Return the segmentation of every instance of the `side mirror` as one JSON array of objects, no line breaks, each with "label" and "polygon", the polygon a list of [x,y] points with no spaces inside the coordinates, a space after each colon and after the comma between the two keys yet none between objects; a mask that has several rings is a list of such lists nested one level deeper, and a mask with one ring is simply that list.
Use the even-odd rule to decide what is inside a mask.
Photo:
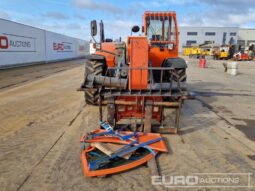
[{"label": "side mirror", "polygon": [[144,32],[144,26],[142,26],[142,32]]},{"label": "side mirror", "polygon": [[96,20],[92,20],[91,23],[91,36],[96,36],[97,34],[97,24]]},{"label": "side mirror", "polygon": [[137,33],[135,32],[139,32],[140,28],[140,27],[136,25],[132,27],[132,32]]}]

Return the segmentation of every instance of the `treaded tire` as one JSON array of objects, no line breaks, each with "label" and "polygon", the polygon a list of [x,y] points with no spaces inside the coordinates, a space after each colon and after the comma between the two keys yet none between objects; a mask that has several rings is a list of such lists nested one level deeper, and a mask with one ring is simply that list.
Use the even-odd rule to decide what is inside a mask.
[{"label": "treaded tire", "polygon": [[[187,65],[184,59],[179,57],[177,58],[169,58],[163,63],[162,67],[169,67],[174,68],[175,75],[172,76],[173,81],[178,82],[179,79],[179,82],[186,82],[187,77],[186,72]],[[172,74],[172,71],[171,71],[167,74],[166,75],[166,79],[170,79]]]},{"label": "treaded tire", "polygon": [[[179,69],[175,69],[175,71],[177,74],[180,82],[186,82],[187,77],[186,73],[186,69],[185,68],[181,68]],[[178,81],[177,77],[173,76],[173,80],[177,82]]]},{"label": "treaded tire", "polygon": [[[86,62],[85,67],[85,71],[84,75],[85,79],[89,74],[99,75],[102,75],[104,70],[104,63],[103,63],[99,61],[92,61],[90,60]],[[85,100],[86,103],[90,105],[98,105],[99,94],[98,90],[94,90],[95,89],[91,90],[86,90],[84,94]]]}]

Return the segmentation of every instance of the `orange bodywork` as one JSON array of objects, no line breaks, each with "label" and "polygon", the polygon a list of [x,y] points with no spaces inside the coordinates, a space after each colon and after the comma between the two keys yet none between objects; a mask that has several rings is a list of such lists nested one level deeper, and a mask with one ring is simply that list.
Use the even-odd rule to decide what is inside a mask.
[{"label": "orange bodywork", "polygon": [[[132,45],[134,44],[133,43],[129,44],[128,47],[128,55],[133,54],[134,56],[134,54],[138,55],[138,58],[132,56],[132,59],[135,61],[142,59],[143,60],[147,60],[147,66],[145,67],[148,67],[148,61],[151,61],[153,67],[160,67],[165,59],[170,58],[177,58],[178,56],[178,49],[179,35],[177,21],[175,12],[152,12],[146,11],[148,12],[145,12],[143,17],[144,27],[144,32],[145,36],[129,36],[128,39],[131,39],[137,42],[141,41],[142,46],[146,47],[144,39],[147,38],[147,41],[148,45],[148,53],[140,52],[138,49],[136,54],[134,50],[131,50],[136,47]],[[148,39],[147,37],[148,33],[148,29],[146,23],[146,18],[151,18],[149,19],[158,18],[164,18],[167,17],[170,23],[170,17],[173,25],[173,29],[169,28],[168,34],[169,33],[170,34],[168,38],[164,40],[152,40]],[[96,54],[105,56],[106,60],[106,63],[108,67],[112,67],[116,66],[115,60],[115,56],[106,52],[96,51],[95,55]],[[102,50],[104,50],[115,53],[116,51],[114,42],[105,42],[101,43],[101,45]],[[152,45],[156,43],[166,45],[170,43],[174,45],[172,50],[167,49],[166,47],[162,49],[158,46],[154,46]],[[132,48],[130,48],[130,46],[131,44]]]},{"label": "orange bodywork", "polygon": [[[107,53],[108,52],[96,51],[95,54],[104,56],[106,61],[107,66],[110,67],[114,67],[115,65],[115,55]],[[115,43],[113,42],[103,42],[105,43],[101,43],[101,49],[104,50],[108,51],[109,52],[115,53],[116,51],[115,47]]]},{"label": "orange bodywork", "polygon": [[[105,175],[117,173],[132,169],[147,162],[153,158],[154,157],[153,154],[150,153],[142,158],[138,160],[133,161],[130,163],[116,167],[106,169],[98,170],[90,170],[89,167],[86,156],[87,156],[87,153],[95,149],[94,147],[90,147],[82,151],[81,156],[81,158],[83,169],[85,176],[93,177],[94,176],[105,176]],[[157,151],[154,152],[157,154]]]},{"label": "orange bodywork", "polygon": [[[178,36],[179,32],[178,31],[178,27],[176,17],[176,13],[174,12],[145,12],[144,15],[143,19],[144,25],[144,32],[147,37],[148,32],[148,28],[146,26],[146,18],[152,19],[155,18],[163,18],[167,17],[170,23],[170,19],[171,17],[174,25],[174,29],[172,32],[170,28],[168,30],[169,35],[168,39],[164,40],[151,40],[149,46],[149,59],[151,62],[153,67],[160,67],[165,59],[168,58],[177,58],[178,56]],[[153,46],[154,43],[165,44],[173,43],[174,45],[172,50],[166,49],[168,48],[163,48],[163,49],[157,46]],[[172,36],[176,37],[175,38],[174,40]]]},{"label": "orange bodywork", "polygon": [[138,90],[143,89],[147,89],[148,81],[148,42],[146,37],[135,37],[132,36],[128,37],[128,52],[129,68],[132,68],[129,72],[129,89]]},{"label": "orange bodywork", "polygon": [[153,68],[154,67],[161,67],[161,66],[163,62],[166,58],[174,58],[178,57],[178,53],[175,53],[169,50],[161,51],[159,47],[155,47],[151,48],[150,46],[149,53],[149,59],[151,60]]}]

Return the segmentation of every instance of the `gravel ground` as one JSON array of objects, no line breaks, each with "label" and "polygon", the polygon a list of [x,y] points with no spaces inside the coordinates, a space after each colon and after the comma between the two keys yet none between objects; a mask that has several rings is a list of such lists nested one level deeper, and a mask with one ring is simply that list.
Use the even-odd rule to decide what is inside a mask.
[{"label": "gravel ground", "polygon": [[[84,66],[80,65],[85,60],[77,60],[77,65],[73,66],[73,62],[65,62],[63,70],[55,72],[47,67],[37,66],[22,69],[22,76],[19,69],[1,71],[0,85],[2,88],[0,93],[0,190],[112,190],[167,190],[166,186],[152,185],[149,170],[145,165],[132,170],[105,178],[92,178],[84,177],[81,167],[80,157],[81,147],[79,140],[81,135],[98,127],[94,120],[98,118],[98,107],[88,106],[84,103],[83,93],[76,91],[83,79]],[[189,62],[188,73],[188,79],[190,90],[196,96],[195,100],[186,101],[182,110],[181,123],[181,131],[176,135],[164,135],[172,151],[167,154],[161,154],[157,158],[162,175],[189,175],[194,173],[255,173],[255,105],[253,100],[255,93],[255,62],[238,62],[240,74],[236,76],[232,76],[223,72],[222,61],[207,60],[209,66],[204,69],[198,68],[198,60],[185,58]],[[175,187],[170,190],[255,190],[255,187],[245,188],[181,188]],[[250,180],[251,186],[255,186],[255,179],[253,174]],[[38,78],[30,74],[36,70]],[[243,176],[240,180],[245,182],[247,178]],[[8,80],[2,77],[9,76]]]}]

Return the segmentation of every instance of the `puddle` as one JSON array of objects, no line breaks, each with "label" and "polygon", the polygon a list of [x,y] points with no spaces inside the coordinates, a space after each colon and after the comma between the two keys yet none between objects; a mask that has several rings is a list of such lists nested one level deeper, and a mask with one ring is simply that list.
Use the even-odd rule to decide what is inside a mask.
[{"label": "puddle", "polygon": [[235,120],[240,120],[245,122],[247,124],[245,125],[235,125],[236,128],[243,132],[246,136],[248,138],[253,141],[255,141],[255,120],[251,119],[247,119],[235,118],[231,118]]},{"label": "puddle", "polygon": [[254,162],[255,160],[255,155],[247,155],[249,159],[253,160]]}]

